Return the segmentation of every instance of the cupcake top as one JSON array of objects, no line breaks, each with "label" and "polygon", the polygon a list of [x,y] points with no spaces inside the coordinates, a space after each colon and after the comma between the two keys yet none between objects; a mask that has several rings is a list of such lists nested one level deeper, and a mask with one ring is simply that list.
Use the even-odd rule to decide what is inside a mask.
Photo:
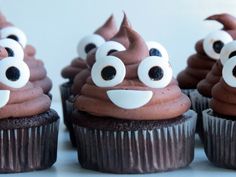
[{"label": "cupcake top", "polygon": [[221,115],[230,116],[236,116],[236,108],[235,110],[236,104],[236,56],[234,56],[224,63],[223,69],[222,72],[222,77],[218,83],[212,88],[212,98],[210,102],[210,106],[213,110],[215,112]]},{"label": "cupcake top", "polygon": [[78,45],[77,49],[79,56],[73,60],[69,66],[67,66],[63,69],[61,74],[63,78],[69,79],[72,82],[75,76],[84,69],[87,68],[86,60],[88,53],[92,52],[91,51],[99,46],[107,40],[111,39],[115,34],[116,34],[117,30],[115,22],[113,15],[108,18],[108,19],[103,25],[94,32],[94,34],[82,38]]},{"label": "cupcake top", "polygon": [[4,39],[5,38],[11,39],[18,42],[24,50],[24,54],[23,52],[25,62],[26,62],[29,67],[30,71],[30,82],[31,82],[35,85],[40,87],[43,89],[44,93],[48,94],[52,87],[52,82],[47,75],[47,73],[43,63],[41,60],[36,59],[35,54],[36,56],[36,51],[34,47],[30,45],[27,44],[27,38],[24,32],[10,23],[6,21],[6,19],[3,15],[1,19],[5,19],[6,23],[2,23],[5,25],[0,26],[0,38]]},{"label": "cupcake top", "polygon": [[[48,96],[44,95],[42,89],[39,87],[37,87],[29,82],[30,72],[28,67],[23,60],[23,55],[20,55],[24,52],[21,47],[21,53],[19,52],[20,50],[16,51],[13,47],[8,49],[10,49],[15,52],[13,56],[8,56],[5,46],[3,47],[4,41],[10,39],[2,39],[0,42],[0,65],[1,69],[0,82],[0,98],[1,96],[0,105],[0,119],[6,118],[17,117],[23,117],[36,115],[44,112],[50,109],[50,100]],[[16,42],[15,43],[16,45],[20,45]]]},{"label": "cupcake top", "polygon": [[206,97],[211,97],[211,90],[214,85],[219,82],[220,79],[222,75],[222,71],[224,63],[236,55],[236,41],[232,41],[232,42],[227,43],[222,49],[220,53],[220,60],[217,61],[213,66],[211,70],[206,76],[206,78],[199,82],[197,86],[199,93]]},{"label": "cupcake top", "polygon": [[[107,52],[109,55],[114,52],[118,50],[124,49],[124,46],[127,47],[129,46],[129,43],[125,28],[125,26],[130,26],[130,24],[126,15],[125,13],[119,30],[116,34],[116,35],[112,37],[109,41],[109,43],[110,45],[105,44],[105,43],[100,46],[104,45],[110,47],[103,51],[102,52],[102,53]],[[92,67],[96,60],[96,56],[94,55],[102,55],[100,49],[98,53],[96,53],[97,50],[95,49],[90,52],[89,52],[86,60],[87,64],[88,67],[85,68],[75,76],[72,87],[72,91],[73,95],[75,95],[79,94],[81,89],[83,85],[86,81],[86,78],[90,75],[90,71]],[[123,45],[118,45],[121,44]]]},{"label": "cupcake top", "polygon": [[214,15],[207,18],[206,20],[213,20],[217,21],[223,25],[223,29],[214,32],[209,34],[206,38],[198,41],[195,46],[196,52],[197,53],[192,55],[188,58],[187,63],[187,67],[183,71],[178,74],[177,79],[179,83],[180,88],[185,89],[195,89],[200,81],[206,77],[206,76],[220,56],[220,52],[224,45],[236,38],[236,19],[232,16],[228,14],[221,14],[217,15]]},{"label": "cupcake top", "polygon": [[[163,49],[154,48],[154,45],[151,49],[138,33],[131,29],[128,25],[127,27],[123,27],[126,31],[129,43],[128,47],[126,47],[120,43],[116,42],[112,43],[108,42],[99,47],[96,53],[96,61],[91,70],[91,75],[87,79],[81,90],[81,93],[76,98],[74,106],[80,111],[84,111],[90,114],[98,116],[114,117],[114,118],[134,120],[149,120],[168,119],[178,117],[188,110],[190,106],[190,100],[181,91],[172,75],[172,70],[168,62],[168,58],[163,56],[161,52]],[[117,51],[108,54],[112,47]]]}]

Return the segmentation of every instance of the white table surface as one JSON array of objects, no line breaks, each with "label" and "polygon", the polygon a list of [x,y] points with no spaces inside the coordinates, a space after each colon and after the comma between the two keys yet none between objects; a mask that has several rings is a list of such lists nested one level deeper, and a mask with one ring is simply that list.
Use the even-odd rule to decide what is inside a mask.
[{"label": "white table surface", "polygon": [[[61,118],[60,129],[59,133],[58,156],[57,161],[54,166],[47,170],[31,172],[15,174],[5,174],[0,176],[7,176],[11,177],[15,176],[20,177],[65,177],[67,176],[72,177],[77,176],[75,177],[82,176],[91,176],[95,177],[100,176],[122,176],[120,175],[116,175],[103,173],[82,169],[79,164],[77,158],[77,153],[75,149],[71,146],[68,133],[65,128],[63,124],[62,117]],[[154,176],[163,177],[190,177],[188,176],[195,177],[219,177],[217,176],[224,177],[232,177],[236,175],[236,171],[214,167],[207,159],[204,153],[204,151],[199,139],[196,137],[195,157],[193,161],[190,166],[186,168],[168,172],[157,173],[149,174],[144,175],[150,177]],[[58,113],[61,117],[62,113],[61,104],[58,102],[53,102],[52,106]],[[141,176],[139,175],[121,175],[124,176]]]}]

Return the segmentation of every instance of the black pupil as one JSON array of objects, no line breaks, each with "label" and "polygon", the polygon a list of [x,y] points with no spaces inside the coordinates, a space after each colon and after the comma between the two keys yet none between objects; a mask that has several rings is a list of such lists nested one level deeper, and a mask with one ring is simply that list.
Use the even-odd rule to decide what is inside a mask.
[{"label": "black pupil", "polygon": [[159,67],[159,66],[155,66],[153,67],[149,70],[149,74],[148,72],[150,78],[153,80],[158,81],[156,80],[161,80],[162,79],[164,74],[162,68]]},{"label": "black pupil", "polygon": [[9,67],[6,71],[6,76],[9,80],[14,81],[18,80],[20,76],[20,72],[19,69],[15,68],[17,67],[11,66],[13,67]]},{"label": "black pupil", "polygon": [[158,56],[162,57],[162,56],[159,50],[155,48],[151,48],[149,51],[149,55],[152,56]]},{"label": "black pupil", "polygon": [[233,76],[236,77],[236,66],[235,66],[232,71]]},{"label": "black pupil", "polygon": [[215,52],[219,54],[224,45],[225,44],[221,41],[215,41],[213,44],[213,48]]},{"label": "black pupil", "polygon": [[102,78],[105,80],[111,80],[115,77],[116,73],[116,69],[112,66],[106,66],[106,67],[102,69],[101,74]]},{"label": "black pupil", "polygon": [[14,35],[10,35],[6,38],[14,39],[12,40],[19,41],[18,37]]},{"label": "black pupil", "polygon": [[96,45],[92,43],[91,43],[85,46],[85,52],[88,53],[90,52],[88,51],[90,51],[95,48],[96,48]]},{"label": "black pupil", "polygon": [[13,57],[14,55],[14,51],[12,49],[5,47],[7,48],[5,48],[7,52],[9,57]]},{"label": "black pupil", "polygon": [[111,55],[113,53],[118,51],[114,49],[113,49],[111,50],[107,53],[107,55]]},{"label": "black pupil", "polygon": [[232,51],[234,52],[231,52],[228,58],[232,58],[232,57],[236,56],[236,51]]}]

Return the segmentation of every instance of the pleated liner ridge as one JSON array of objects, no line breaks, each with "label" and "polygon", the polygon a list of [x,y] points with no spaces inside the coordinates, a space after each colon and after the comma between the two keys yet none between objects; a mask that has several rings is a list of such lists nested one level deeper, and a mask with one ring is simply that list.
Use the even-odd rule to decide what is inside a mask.
[{"label": "pleated liner ridge", "polygon": [[51,167],[56,160],[57,156],[58,128],[59,128],[59,117],[55,111],[50,110],[49,112],[31,118],[27,118],[5,119],[1,120],[0,133],[0,173],[12,173],[30,171],[43,169]]},{"label": "pleated liner ridge", "polygon": [[204,143],[204,149],[207,156],[210,161],[217,166],[221,167],[228,168],[236,169],[236,121],[228,120],[214,115],[212,109],[208,109],[204,111],[203,112],[204,134],[205,138]]},{"label": "pleated liner ridge", "polygon": [[60,90],[62,105],[63,115],[64,119],[64,123],[66,126],[67,127],[68,127],[68,123],[69,124],[67,119],[68,115],[67,107],[66,104],[66,100],[70,97],[71,93],[71,89],[72,83],[68,82],[65,83],[61,85],[60,86]]},{"label": "pleated liner ridge", "polygon": [[192,111],[188,111],[193,116],[186,118],[180,122],[168,125],[163,125],[163,127],[157,127],[150,130],[146,129],[147,130],[113,131],[109,131],[82,127],[74,124],[75,134],[77,138],[78,148],[78,156],[81,166],[85,168],[106,172],[117,173],[147,173],[170,170],[187,166],[193,160],[194,154],[194,138],[196,122],[196,114]]}]

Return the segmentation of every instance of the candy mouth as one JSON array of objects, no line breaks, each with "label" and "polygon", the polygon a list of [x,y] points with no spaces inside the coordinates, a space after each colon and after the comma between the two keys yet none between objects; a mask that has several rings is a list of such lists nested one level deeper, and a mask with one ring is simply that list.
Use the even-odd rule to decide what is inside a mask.
[{"label": "candy mouth", "polygon": [[10,97],[10,91],[8,90],[0,90],[0,108],[4,107],[8,102]]},{"label": "candy mouth", "polygon": [[110,90],[106,92],[108,93],[107,94],[112,103],[121,108],[126,109],[134,109],[139,108],[143,106],[148,103],[151,99],[153,95],[153,92],[151,91],[132,90]]}]

